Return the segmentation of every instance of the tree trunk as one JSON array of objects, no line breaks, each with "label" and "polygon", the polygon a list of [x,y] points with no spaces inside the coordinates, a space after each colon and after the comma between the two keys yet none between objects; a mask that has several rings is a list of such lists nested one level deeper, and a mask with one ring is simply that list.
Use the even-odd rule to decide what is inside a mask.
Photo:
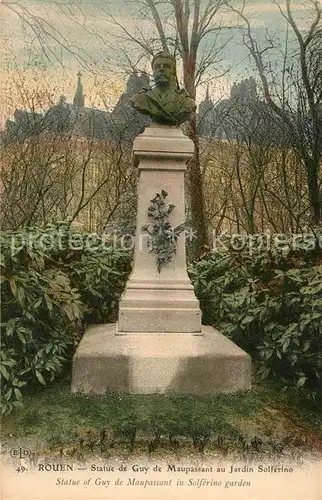
[{"label": "tree trunk", "polygon": [[[209,243],[207,223],[205,215],[205,208],[203,182],[200,165],[200,154],[199,137],[197,131],[197,126],[196,113],[193,113],[189,122],[188,133],[189,138],[194,142],[194,155],[188,163],[188,172],[190,188],[191,222],[194,236],[191,242],[192,252],[193,259],[198,259],[209,247]],[[183,67],[184,87],[194,100],[196,97],[195,77],[196,65],[196,53],[190,54],[183,56]]]},{"label": "tree trunk", "polygon": [[199,138],[197,132],[196,115],[194,114],[189,123],[189,130],[188,134],[190,139],[194,142],[194,155],[188,163],[188,172],[190,188],[191,220],[194,236],[192,242],[192,248],[193,258],[196,259],[200,257],[205,251],[209,245],[207,226],[207,222],[205,216],[205,211],[204,194],[200,164]]},{"label": "tree trunk", "polygon": [[319,224],[322,220],[322,194],[320,191],[319,182],[320,162],[312,162],[308,167],[307,173],[308,177],[308,182],[309,198],[311,206],[312,214],[312,221],[314,225]]}]

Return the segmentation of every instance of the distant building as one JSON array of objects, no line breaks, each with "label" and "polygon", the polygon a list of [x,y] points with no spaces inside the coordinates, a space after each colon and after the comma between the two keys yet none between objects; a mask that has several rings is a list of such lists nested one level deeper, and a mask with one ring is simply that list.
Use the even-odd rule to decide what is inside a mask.
[{"label": "distant building", "polygon": [[83,86],[81,80],[81,76],[82,76],[80,72],[79,71],[77,76],[78,78],[77,83],[77,87],[73,101],[73,103],[74,107],[79,108],[83,108],[84,106],[85,100],[83,92]]},{"label": "distant building", "polygon": [[[65,97],[61,96],[58,102],[44,113],[36,113],[29,111],[16,109],[13,119],[7,120],[5,130],[0,136],[0,142],[11,141],[23,141],[29,137],[42,134],[67,134],[79,138],[110,142],[131,141],[151,122],[150,118],[141,114],[132,107],[130,100],[133,95],[142,89],[150,87],[150,80],[148,75],[134,71],[127,80],[125,90],[112,110],[102,110],[86,106],[81,73],[77,73],[77,82],[73,102],[67,103]],[[205,99],[200,103],[197,116],[198,132],[201,137],[223,140],[246,140],[250,138],[257,143],[268,143],[278,145],[287,143],[288,139],[282,123],[267,104],[259,99],[255,80],[251,77],[232,86],[229,98],[216,103],[212,100],[208,86],[206,90]]]},{"label": "distant building", "polygon": [[288,140],[285,134],[285,128],[280,120],[267,104],[259,99],[255,78],[250,77],[232,86],[229,99],[222,100],[215,104],[212,100],[209,94],[209,88],[207,88],[205,99],[200,103],[198,111],[198,131],[201,137],[214,138],[222,140],[248,141],[250,140],[255,143],[277,145],[286,144]]},{"label": "distant building", "polygon": [[204,100],[200,104],[198,110],[198,130],[200,134],[205,137],[212,137],[214,134],[213,126],[214,124],[213,120],[214,118],[214,109],[215,105],[210,97],[209,90],[209,84],[206,90],[206,95]]},{"label": "distant building", "polygon": [[65,96],[61,96],[57,104],[48,109],[45,113],[36,113],[29,111],[16,109],[13,119],[7,120],[4,131],[1,135],[1,142],[16,141],[20,142],[31,136],[48,133],[63,134],[67,133],[73,136],[108,141],[133,140],[136,135],[141,132],[150,121],[132,108],[130,101],[131,96],[149,85],[149,76],[134,72],[129,78],[126,85],[126,90],[121,96],[118,102],[113,110],[106,111],[85,106],[85,98],[83,90],[82,77],[80,71],[77,76],[77,85],[72,105],[66,102]]}]

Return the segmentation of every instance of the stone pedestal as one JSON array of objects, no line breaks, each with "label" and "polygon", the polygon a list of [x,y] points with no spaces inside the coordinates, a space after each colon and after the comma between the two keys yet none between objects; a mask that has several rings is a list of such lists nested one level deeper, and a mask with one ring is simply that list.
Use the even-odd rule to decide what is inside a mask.
[{"label": "stone pedestal", "polygon": [[183,232],[179,237],[176,252],[171,262],[164,267],[159,274],[156,264],[155,255],[148,250],[148,235],[142,231],[142,226],[151,224],[147,212],[150,202],[162,189],[168,193],[167,201],[176,206],[171,216],[171,225],[175,227],[185,222],[184,175],[186,168],[186,161],[193,155],[193,143],[182,132],[180,128],[166,126],[152,125],[142,134],[135,139],[133,149],[133,159],[139,170],[138,191],[138,204],[135,251],[133,271],[120,302],[119,312],[118,333],[135,332],[164,332],[201,333],[201,312],[186,270],[185,240]]},{"label": "stone pedestal", "polygon": [[138,193],[138,206],[135,251],[133,270],[119,304],[119,320],[117,324],[97,325],[88,329],[78,347],[73,362],[72,391],[85,393],[124,392],[141,394],[154,393],[174,393],[209,394],[250,389],[251,381],[251,361],[248,355],[214,328],[201,326],[201,311],[186,269],[185,242],[184,233],[179,237],[176,252],[171,261],[158,271],[155,255],[149,251],[147,235],[142,231],[142,226],[151,224],[148,215],[149,202],[162,190],[168,193],[167,201],[175,206],[170,221],[173,228],[185,221],[184,184],[184,175],[187,160],[193,155],[193,143],[176,127],[152,125],[134,140],[133,159],[139,170]]},{"label": "stone pedestal", "polygon": [[156,334],[133,333],[126,335],[115,335],[115,324],[92,325],[86,332],[77,350],[73,363],[72,392],[102,394],[107,391],[136,394],[167,394],[180,393],[202,395],[209,395],[217,393],[230,393],[251,388],[251,365],[249,356],[226,337],[211,326],[202,326],[202,335],[184,334]]}]

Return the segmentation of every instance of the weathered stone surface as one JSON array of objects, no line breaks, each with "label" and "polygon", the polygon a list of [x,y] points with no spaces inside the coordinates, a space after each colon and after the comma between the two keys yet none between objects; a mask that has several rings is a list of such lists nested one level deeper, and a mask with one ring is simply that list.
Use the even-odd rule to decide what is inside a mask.
[{"label": "weathered stone surface", "polygon": [[251,361],[249,355],[211,326],[202,326],[202,335],[180,334],[135,333],[124,335],[116,335],[116,324],[111,324],[91,326],[86,332],[75,354],[73,365],[72,392],[102,394],[108,391],[138,394],[168,393],[205,394],[227,393],[251,389]]}]

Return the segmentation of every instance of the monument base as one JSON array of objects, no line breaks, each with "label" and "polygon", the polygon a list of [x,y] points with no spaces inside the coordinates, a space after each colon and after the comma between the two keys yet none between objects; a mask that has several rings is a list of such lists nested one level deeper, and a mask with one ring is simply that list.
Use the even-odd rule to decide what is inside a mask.
[{"label": "monument base", "polygon": [[221,393],[230,393],[251,388],[251,361],[250,356],[214,328],[209,326],[202,326],[202,332],[198,335],[187,333],[133,333],[117,335],[115,323],[89,326],[78,347],[73,360],[72,389],[73,393],[100,394],[108,392],[139,394],[167,394],[180,393],[202,395]]}]

